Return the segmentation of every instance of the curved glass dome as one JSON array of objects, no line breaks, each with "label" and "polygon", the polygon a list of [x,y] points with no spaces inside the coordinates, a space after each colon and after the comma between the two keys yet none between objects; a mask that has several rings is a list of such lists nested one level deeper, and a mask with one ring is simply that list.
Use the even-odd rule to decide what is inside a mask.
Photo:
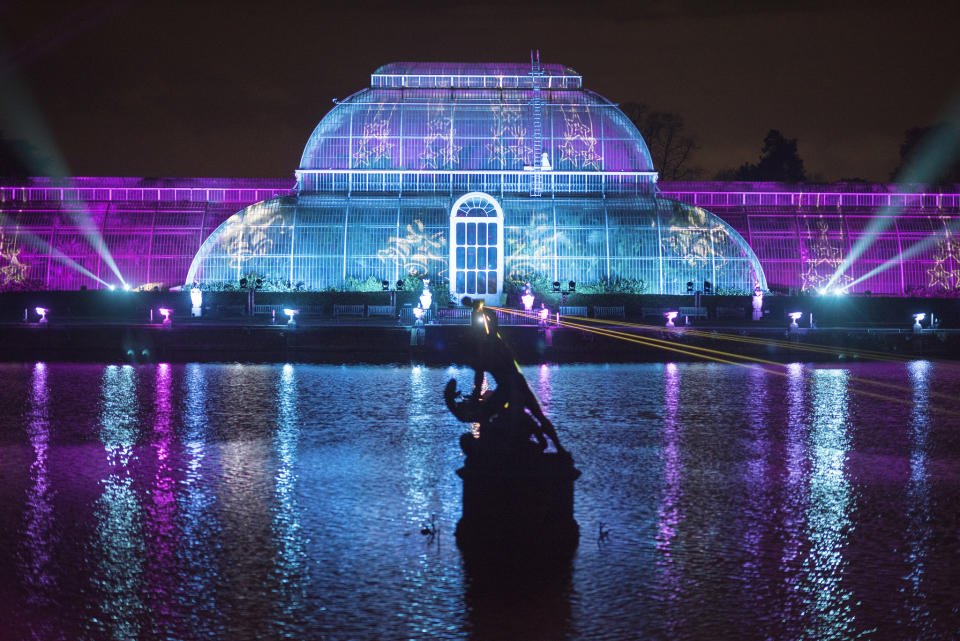
[{"label": "curved glass dome", "polygon": [[320,122],[307,143],[298,172],[298,195],[254,204],[228,219],[203,243],[190,268],[186,283],[234,282],[250,273],[311,289],[344,288],[369,279],[393,281],[411,273],[450,283],[451,294],[476,296],[499,302],[505,279],[536,276],[588,285],[606,279],[637,279],[649,293],[685,294],[687,281],[709,281],[718,289],[748,291],[767,285],[757,258],[735,230],[708,211],[657,197],[651,156],[638,130],[614,104],[582,88],[582,77],[563,65],[542,65],[535,59],[529,64],[391,63],[371,75],[370,86],[338,104]]},{"label": "curved glass dome", "polygon": [[308,140],[300,162],[300,170],[519,171],[535,166],[561,172],[654,172],[648,148],[637,129],[614,103],[581,87],[581,77],[572,69],[559,65],[431,63],[393,63],[379,68],[371,77],[371,86],[338,103],[319,123]]},{"label": "curved glass dome", "polygon": [[[498,295],[504,278],[540,273],[552,279],[586,284],[603,279],[627,278],[643,280],[647,293],[686,294],[686,283],[709,281],[719,290],[751,291],[756,286],[767,289],[763,271],[753,251],[732,227],[706,210],[676,201],[646,196],[601,199],[587,196],[545,199],[468,194],[468,198],[428,194],[389,198],[382,196],[307,196],[278,198],[251,205],[225,221],[205,240],[190,267],[186,283],[234,282],[252,271],[268,279],[302,284],[311,291],[342,286],[351,279],[395,280],[410,272],[450,281],[452,292],[460,281],[466,289],[474,281],[474,293]],[[476,291],[482,279],[484,292]],[[495,281],[496,291],[487,290]]]}]

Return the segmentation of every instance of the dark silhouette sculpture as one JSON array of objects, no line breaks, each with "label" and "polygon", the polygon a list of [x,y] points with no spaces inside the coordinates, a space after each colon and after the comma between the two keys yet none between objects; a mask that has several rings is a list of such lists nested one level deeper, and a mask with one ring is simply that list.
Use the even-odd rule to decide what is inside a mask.
[{"label": "dark silhouette sculpture", "polygon": [[[552,423],[546,416],[517,364],[512,351],[500,335],[495,315],[478,302],[472,316],[472,340],[467,360],[475,371],[473,390],[467,396],[456,390],[456,380],[449,381],[443,393],[448,408],[461,421],[478,424],[478,430],[461,435],[460,444],[467,458],[464,467],[457,471],[464,481],[463,516],[456,529],[457,544],[467,553],[510,557],[510,552],[539,552],[551,557],[567,557],[575,550],[579,536],[578,526],[573,518],[573,481],[579,476],[570,454],[563,447]],[[496,388],[484,390],[483,384],[487,372],[494,378]]]}]

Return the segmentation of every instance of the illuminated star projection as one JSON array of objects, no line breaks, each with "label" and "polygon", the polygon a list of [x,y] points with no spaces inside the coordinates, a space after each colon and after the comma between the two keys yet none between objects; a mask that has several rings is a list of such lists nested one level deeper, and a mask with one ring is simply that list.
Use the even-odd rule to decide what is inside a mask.
[{"label": "illuminated star projection", "polygon": [[563,140],[559,147],[561,163],[569,163],[575,169],[590,169],[599,170],[602,159],[597,150],[597,139],[594,134],[592,118],[589,107],[566,107],[560,106],[560,110],[564,120],[564,127]]},{"label": "illuminated star projection", "polygon": [[449,113],[443,104],[429,107],[427,123],[427,134],[425,138],[425,147],[419,158],[424,169],[438,169],[451,168],[459,163],[459,153],[462,148],[454,143],[455,130],[453,126],[453,119],[452,106]]},{"label": "illuminated star projection", "polygon": [[[960,238],[950,233],[947,227],[944,238],[938,242],[933,251],[934,264],[926,270],[929,277],[927,288],[934,291],[945,292],[960,291],[960,279],[954,278],[953,265],[960,256]],[[947,226],[949,218],[941,217],[942,222]]]},{"label": "illuminated star projection", "polygon": [[498,165],[502,170],[509,167],[520,168],[533,163],[533,148],[527,144],[527,130],[523,123],[522,118],[521,105],[491,105],[491,109],[494,115],[494,123],[491,128],[491,140],[485,145],[489,153],[488,161]]},{"label": "illuminated star projection", "polygon": [[12,241],[10,241],[0,232],[0,288],[4,288],[14,284],[22,283],[26,279],[26,275],[29,265],[21,262],[19,258],[22,249]]},{"label": "illuminated star projection", "polygon": [[387,247],[377,251],[377,258],[384,264],[395,262],[402,273],[418,276],[424,276],[430,273],[431,264],[445,266],[437,272],[437,277],[442,277],[446,274],[447,256],[447,240],[443,231],[439,231],[432,233],[428,232],[420,219],[415,219],[412,224],[406,226],[406,237],[389,237]]},{"label": "illuminated star projection", "polygon": [[[838,268],[843,262],[844,255],[842,247],[837,245],[837,240],[829,238],[829,226],[826,220],[821,216],[816,219],[816,236],[801,245],[801,290],[806,291],[819,288],[827,285]],[[851,275],[845,273],[833,280],[833,286],[841,290],[854,281]],[[810,224],[808,220],[808,229]]]},{"label": "illuminated star projection", "polygon": [[391,133],[390,121],[396,106],[391,106],[386,110],[384,105],[378,105],[373,114],[372,119],[364,124],[361,136],[357,143],[357,148],[353,155],[355,167],[371,167],[383,160],[391,160],[394,144],[390,139]]}]

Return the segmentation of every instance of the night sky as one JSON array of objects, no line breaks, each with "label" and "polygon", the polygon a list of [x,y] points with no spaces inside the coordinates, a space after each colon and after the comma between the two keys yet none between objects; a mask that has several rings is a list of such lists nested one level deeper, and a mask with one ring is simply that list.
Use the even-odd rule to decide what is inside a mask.
[{"label": "night sky", "polygon": [[0,3],[0,127],[8,138],[26,139],[70,175],[290,177],[313,127],[338,99],[369,85],[369,73],[390,61],[529,61],[530,48],[540,48],[543,62],[568,64],[583,74],[585,86],[617,102],[634,101],[681,115],[700,146],[693,160],[708,180],[719,170],[757,159],[764,134],[774,127],[797,141],[809,177],[829,181],[854,177],[883,182],[897,164],[905,129],[937,122],[960,93],[960,2],[782,3],[662,2],[557,1],[545,4],[501,0],[468,5],[452,2],[85,2],[63,3],[31,1]]}]

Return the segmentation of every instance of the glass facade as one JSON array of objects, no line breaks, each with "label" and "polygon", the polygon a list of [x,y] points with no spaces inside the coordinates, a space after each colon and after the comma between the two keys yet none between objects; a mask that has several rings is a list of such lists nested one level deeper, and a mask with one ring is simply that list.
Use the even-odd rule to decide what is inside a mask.
[{"label": "glass facade", "polygon": [[187,273],[187,283],[229,281],[250,272],[314,289],[333,288],[352,279],[394,280],[412,273],[450,282],[451,293],[499,300],[505,278],[541,277],[583,283],[629,278],[640,281],[652,293],[682,293],[690,280],[743,291],[766,286],[762,268],[740,234],[706,210],[663,199],[656,194],[656,176],[647,146],[634,126],[612,102],[582,88],[580,75],[570,68],[534,62],[530,65],[397,63],[380,68],[371,76],[371,86],[338,103],[310,135],[297,172],[298,196],[254,204],[227,220],[204,243]]},{"label": "glass facade", "polygon": [[[906,192],[897,185],[833,185],[797,187],[766,183],[661,183],[660,209],[678,201],[694,207],[682,209],[693,229],[704,208],[714,212],[746,242],[758,258],[770,288],[780,291],[809,291],[827,283],[853,249],[869,235],[874,239],[838,279],[851,291],[890,295],[957,295],[960,291],[960,193]],[[122,283],[109,262],[111,258],[129,285],[183,285],[202,243],[239,209],[278,194],[293,195],[294,180],[238,179],[163,179],[160,187],[153,178],[72,178],[57,187],[51,179],[33,178],[14,184],[0,181],[0,289],[58,289],[101,288]],[[611,273],[634,275],[659,285],[661,252],[665,278],[683,283],[683,275],[670,265],[706,268],[705,256],[676,261],[677,248],[698,246],[689,232],[684,243],[661,242],[673,212],[650,216],[650,200],[609,194],[603,199],[559,192],[548,199],[506,193],[504,197],[504,252],[496,257],[520,273],[535,265],[551,270],[556,252],[557,277],[586,282],[566,260],[570,246],[605,247],[609,230]],[[453,198],[438,191],[400,197],[351,194],[349,212],[342,207],[343,194],[301,194],[298,199],[281,199],[280,209],[289,211],[291,201],[305,206],[298,209],[296,241],[301,250],[313,248],[294,259],[294,271],[310,263],[331,282],[339,282],[345,275],[343,244],[363,207],[379,213],[369,221],[395,253],[391,258],[374,250],[366,251],[367,262],[389,278],[405,267],[438,273],[449,259],[447,242]],[[374,273],[361,265],[358,275]],[[359,234],[349,246],[362,245]],[[701,232],[702,247],[711,237]],[[606,255],[595,263],[606,267]],[[541,237],[535,227],[550,233]]]},{"label": "glass facade", "polygon": [[499,299],[505,279],[536,276],[585,284],[618,279],[641,280],[647,293],[680,294],[707,281],[719,292],[750,292],[757,285],[787,292],[832,288],[891,295],[956,295],[960,290],[960,194],[915,192],[895,185],[788,186],[762,183],[659,183],[644,139],[617,106],[582,87],[582,77],[571,68],[534,62],[523,64],[393,63],[373,72],[369,86],[337,104],[318,124],[307,143],[294,181],[239,179],[36,178],[0,185],[0,289],[67,289],[233,282],[250,273],[315,290],[348,286],[357,279],[397,280],[410,273],[450,282],[451,292]]}]

